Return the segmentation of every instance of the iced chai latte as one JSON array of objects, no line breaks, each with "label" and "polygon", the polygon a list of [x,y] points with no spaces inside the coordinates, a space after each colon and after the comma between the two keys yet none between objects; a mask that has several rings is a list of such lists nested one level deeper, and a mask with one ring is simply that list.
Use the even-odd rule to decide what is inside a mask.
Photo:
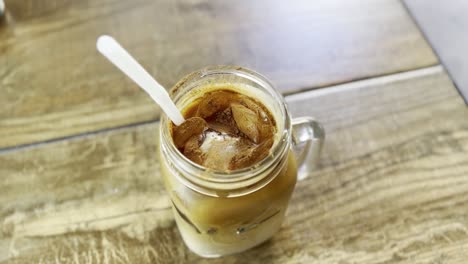
[{"label": "iced chai latte", "polygon": [[[177,127],[166,118],[162,119],[160,132],[161,166],[164,182],[170,196],[176,222],[185,243],[193,252],[206,257],[216,257],[240,252],[253,247],[272,237],[280,229],[297,177],[296,159],[291,148],[291,125],[290,118],[281,96],[270,87],[265,88],[258,84],[242,76],[230,76],[231,72],[223,69],[228,77],[215,74],[210,79],[208,74],[199,72],[191,75],[174,87],[172,95],[187,121]],[[243,73],[255,74],[242,68]]]}]

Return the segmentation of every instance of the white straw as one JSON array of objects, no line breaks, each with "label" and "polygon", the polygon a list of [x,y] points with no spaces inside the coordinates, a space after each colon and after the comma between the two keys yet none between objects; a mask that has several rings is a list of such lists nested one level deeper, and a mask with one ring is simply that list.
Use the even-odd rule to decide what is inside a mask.
[{"label": "white straw", "polygon": [[152,99],[157,103],[177,127],[185,121],[183,116],[172,101],[167,92],[130,54],[114,39],[109,36],[103,35],[98,38],[97,43],[97,50],[103,55],[145,91],[149,94]]}]

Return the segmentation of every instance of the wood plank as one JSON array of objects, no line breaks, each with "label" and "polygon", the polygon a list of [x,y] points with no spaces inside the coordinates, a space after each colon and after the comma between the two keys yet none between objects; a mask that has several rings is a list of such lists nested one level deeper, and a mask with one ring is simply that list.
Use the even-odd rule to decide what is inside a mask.
[{"label": "wood plank", "polygon": [[288,97],[288,102],[294,115],[314,115],[322,120],[327,132],[327,140],[321,165],[316,174],[298,183],[283,228],[269,242],[242,254],[209,261],[197,257],[184,246],[173,222],[168,200],[159,177],[156,145],[157,123],[145,125],[0,153],[0,263],[46,263],[58,260],[64,263],[227,263],[465,263],[468,256],[468,123],[468,111],[441,66],[428,69],[319,90]]},{"label": "wood plank", "polygon": [[466,13],[468,9],[468,2],[461,0],[438,1],[436,0],[405,0],[404,2],[431,44],[457,86],[458,90],[464,97],[468,104],[468,77],[466,74],[468,67],[468,52],[466,47],[468,47],[468,17]]},{"label": "wood plank", "polygon": [[7,1],[8,20],[5,26],[0,27],[0,108],[0,148],[42,141],[97,130],[158,119],[159,111],[145,94],[97,53],[95,47],[96,38],[103,33],[114,35],[164,86],[170,87],[179,79],[190,72],[208,65],[225,64],[238,64],[257,70],[272,80],[279,89],[286,93],[418,68],[436,64],[437,60],[399,1],[389,0],[315,1],[297,0],[286,4],[282,1],[216,1],[198,0],[176,1],[154,1],[146,0],[130,1],[114,0],[102,1],[26,0],[22,1]]}]

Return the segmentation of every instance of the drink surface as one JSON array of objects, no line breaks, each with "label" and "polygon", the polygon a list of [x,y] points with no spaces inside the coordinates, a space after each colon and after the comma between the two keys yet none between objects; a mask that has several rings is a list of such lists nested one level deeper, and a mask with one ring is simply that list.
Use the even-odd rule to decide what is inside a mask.
[{"label": "drink surface", "polygon": [[185,156],[194,162],[207,168],[225,171],[240,169],[250,166],[260,161],[267,156],[274,141],[276,130],[275,120],[265,106],[251,97],[229,90],[222,89],[206,93],[195,101],[182,112],[187,121],[179,126],[172,126],[172,136],[175,145]]}]

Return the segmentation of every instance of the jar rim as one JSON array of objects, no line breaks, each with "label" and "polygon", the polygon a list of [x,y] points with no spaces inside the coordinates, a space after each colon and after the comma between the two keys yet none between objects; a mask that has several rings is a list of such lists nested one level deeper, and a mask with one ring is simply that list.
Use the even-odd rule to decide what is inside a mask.
[{"label": "jar rim", "polygon": [[276,133],[281,133],[272,147],[269,154],[265,158],[251,166],[244,168],[233,170],[217,170],[205,167],[194,162],[189,159],[179,151],[173,142],[170,131],[170,121],[164,113],[161,114],[160,133],[160,143],[161,151],[164,151],[182,161],[177,165],[177,169],[182,171],[183,174],[193,176],[188,180],[197,185],[216,186],[217,189],[231,190],[245,187],[245,185],[254,184],[262,179],[261,175],[265,174],[265,177],[272,173],[263,173],[269,170],[274,169],[275,165],[281,165],[277,161],[285,155],[289,148],[291,136],[291,120],[286,103],[283,97],[274,87],[272,83],[262,75],[254,71],[238,66],[210,66],[191,73],[179,81],[170,91],[170,95],[176,103],[185,95],[181,94],[185,85],[210,75],[223,74],[233,74],[254,82],[267,91],[274,101],[280,105],[281,117],[284,129]]}]

